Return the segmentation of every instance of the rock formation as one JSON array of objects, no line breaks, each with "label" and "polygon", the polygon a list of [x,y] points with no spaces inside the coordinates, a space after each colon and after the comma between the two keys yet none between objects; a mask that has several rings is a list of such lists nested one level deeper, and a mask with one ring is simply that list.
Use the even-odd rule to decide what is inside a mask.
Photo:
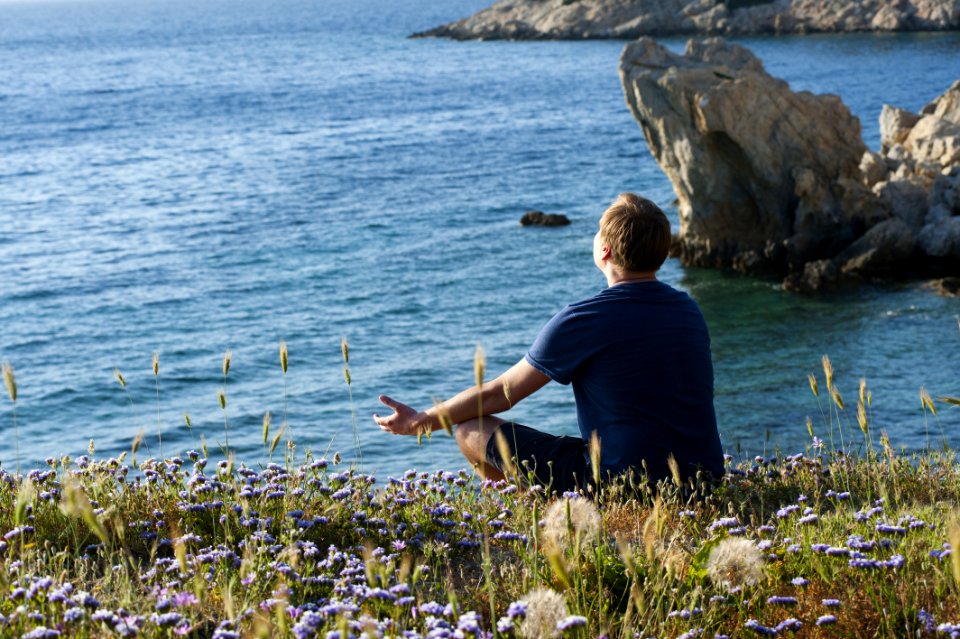
[{"label": "rock formation", "polygon": [[882,154],[871,153],[862,142],[859,122],[836,96],[792,92],[786,82],[767,75],[761,62],[745,48],[716,39],[688,43],[684,56],[674,54],[647,37],[625,47],[619,66],[628,105],[641,126],[654,157],[670,179],[678,199],[680,228],[674,252],[688,265],[734,268],[744,273],[783,276],[786,289],[806,291],[829,287],[839,282],[913,274],[948,275],[960,272],[960,81],[917,115],[891,108],[884,109]]},{"label": "rock formation", "polygon": [[550,227],[565,226],[570,224],[570,220],[565,215],[559,214],[546,213],[538,210],[531,210],[524,213],[520,220],[521,226],[541,226]]},{"label": "rock formation", "polygon": [[960,29],[960,0],[767,0],[583,0],[499,0],[491,6],[468,18],[414,35],[448,37],[456,39],[633,39],[643,35],[784,33],[943,30]]}]

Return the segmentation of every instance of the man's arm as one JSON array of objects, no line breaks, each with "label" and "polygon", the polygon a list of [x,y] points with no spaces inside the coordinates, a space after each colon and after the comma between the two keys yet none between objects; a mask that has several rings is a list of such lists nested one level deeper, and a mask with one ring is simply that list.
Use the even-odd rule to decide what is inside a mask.
[{"label": "man's arm", "polygon": [[441,404],[419,412],[410,407],[381,394],[380,401],[394,411],[390,416],[373,415],[374,419],[383,431],[401,435],[414,435],[442,429],[441,415],[446,416],[451,424],[457,424],[474,418],[503,412],[544,386],[551,379],[529,364],[525,359],[521,359],[518,363],[496,378],[479,387],[471,386]]}]

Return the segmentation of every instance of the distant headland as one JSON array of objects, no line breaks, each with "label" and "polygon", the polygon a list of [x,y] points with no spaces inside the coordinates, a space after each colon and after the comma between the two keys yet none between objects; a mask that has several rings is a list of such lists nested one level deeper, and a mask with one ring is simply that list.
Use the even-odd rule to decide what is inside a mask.
[{"label": "distant headland", "polygon": [[477,39],[545,40],[578,39],[634,39],[641,36],[778,34],[923,31],[960,30],[960,6],[955,0],[903,0],[899,2],[884,0],[695,0],[499,0],[491,6],[467,18],[415,34],[411,37],[444,37],[462,40]]}]

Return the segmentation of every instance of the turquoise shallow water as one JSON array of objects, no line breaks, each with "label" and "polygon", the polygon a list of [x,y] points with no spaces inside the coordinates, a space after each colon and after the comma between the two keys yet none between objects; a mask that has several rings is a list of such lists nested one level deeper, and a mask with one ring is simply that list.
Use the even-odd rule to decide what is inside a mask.
[{"label": "turquoise shallow water", "polygon": [[[300,449],[337,450],[352,459],[354,410],[366,469],[395,474],[407,468],[461,467],[455,445],[443,435],[426,444],[382,435],[370,421],[380,391],[420,406],[471,383],[474,349],[483,345],[491,375],[520,358],[542,324],[566,302],[590,295],[604,284],[589,257],[598,212],[622,190],[639,191],[669,207],[673,197],[624,104],[615,69],[622,42],[472,43],[406,39],[406,34],[470,13],[485,2],[324,1],[115,3],[87,0],[75,3],[1,3],[0,13],[0,359],[15,365],[19,388],[17,411],[23,461],[35,462],[52,453],[80,454],[92,438],[102,454],[120,452],[143,429],[150,452],[157,453],[158,400],[150,357],[160,353],[159,418],[166,453],[224,440],[217,390],[225,386],[230,443],[242,459],[263,461],[260,420],[269,409],[276,428],[285,412]],[[960,394],[960,300],[937,297],[916,283],[808,298],[786,294],[769,282],[683,268],[671,260],[661,277],[699,300],[713,333],[719,421],[726,449],[751,453],[804,446],[808,414],[827,436],[805,377],[830,353],[841,391],[852,406],[860,376],[873,390],[875,428],[887,430],[896,446],[920,447],[945,435],[955,445],[960,410],[943,408],[939,423],[922,415],[917,391],[924,385],[934,394]],[[838,93],[862,120],[866,141],[877,146],[876,118],[884,101],[917,110],[960,76],[960,34],[757,38],[741,40],[796,89]],[[568,434],[576,431],[570,389],[552,385],[512,411],[515,419]],[[563,229],[522,229],[516,222],[527,207],[566,213],[574,223]],[[0,460],[9,467],[13,458],[12,415],[6,399],[0,405]],[[352,405],[342,375],[340,339],[351,343]],[[285,401],[277,348],[280,338],[290,345]],[[226,385],[220,364],[227,348],[234,354]],[[129,382],[125,393],[112,376],[117,366]]]}]

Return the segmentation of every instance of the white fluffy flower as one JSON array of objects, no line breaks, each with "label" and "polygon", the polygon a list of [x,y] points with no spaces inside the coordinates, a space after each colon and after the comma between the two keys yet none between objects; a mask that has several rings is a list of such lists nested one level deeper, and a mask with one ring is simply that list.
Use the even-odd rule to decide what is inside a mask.
[{"label": "white fluffy flower", "polygon": [[574,543],[579,543],[581,547],[590,545],[598,538],[601,525],[601,516],[595,504],[590,500],[580,497],[569,499],[560,499],[554,502],[547,510],[542,523],[545,540],[561,548]]},{"label": "white fluffy flower", "polygon": [[525,639],[551,639],[559,636],[558,623],[567,618],[567,610],[564,597],[550,588],[542,588],[530,591],[524,599],[527,605],[526,615],[520,626],[520,632]]},{"label": "white fluffy flower", "polygon": [[706,565],[708,575],[713,583],[718,586],[723,586],[729,589],[742,586],[755,584],[763,575],[764,569],[763,560],[761,552],[755,544],[749,540],[737,537],[726,537],[711,552]]}]

